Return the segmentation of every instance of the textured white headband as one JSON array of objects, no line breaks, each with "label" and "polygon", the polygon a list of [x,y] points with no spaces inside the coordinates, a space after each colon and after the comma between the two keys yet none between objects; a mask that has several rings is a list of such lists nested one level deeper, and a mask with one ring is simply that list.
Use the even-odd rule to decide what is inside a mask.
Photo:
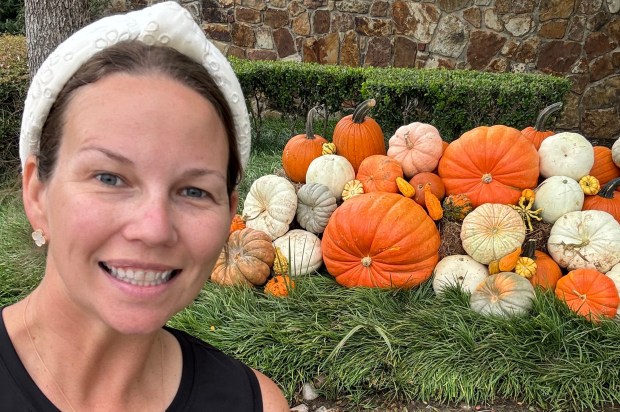
[{"label": "textured white headband", "polygon": [[232,111],[238,142],[238,147],[242,164],[244,168],[249,158],[251,141],[249,117],[239,82],[228,61],[220,51],[211,43],[186,9],[171,0],[136,11],[104,18],[93,23],[78,31],[57,47],[44,62],[32,80],[25,103],[21,128],[20,145],[20,158],[23,167],[28,156],[39,151],[41,131],[51,108],[59,93],[67,82],[80,67],[97,52],[122,41],[137,40],[149,45],[167,46],[173,48],[204,66],[208,71],[224,95]]}]

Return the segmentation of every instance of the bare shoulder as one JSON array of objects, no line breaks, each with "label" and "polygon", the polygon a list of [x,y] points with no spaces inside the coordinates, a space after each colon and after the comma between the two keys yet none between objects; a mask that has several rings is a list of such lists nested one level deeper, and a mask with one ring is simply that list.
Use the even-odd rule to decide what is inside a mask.
[{"label": "bare shoulder", "polygon": [[270,378],[258,371],[253,369],[254,372],[258,380],[260,386],[263,404],[263,408],[264,412],[289,412],[290,410],[288,403],[281,390]]}]

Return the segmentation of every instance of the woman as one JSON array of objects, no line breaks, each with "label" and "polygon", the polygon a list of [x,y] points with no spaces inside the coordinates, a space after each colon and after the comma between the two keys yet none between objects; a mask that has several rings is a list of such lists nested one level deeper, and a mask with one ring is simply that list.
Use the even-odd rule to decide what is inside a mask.
[{"label": "woman", "polygon": [[278,387],[267,377],[182,332],[162,327],[174,314],[191,304],[208,278],[224,243],[237,205],[236,185],[249,152],[249,124],[240,87],[225,58],[210,44],[187,11],[172,1],[120,16],[109,17],[80,30],[53,53],[35,76],[26,102],[20,146],[23,171],[23,201],[36,245],[48,247],[45,274],[39,286],[22,301],[3,309],[0,325],[0,410],[71,411],[246,411],[289,411],[287,403]]}]

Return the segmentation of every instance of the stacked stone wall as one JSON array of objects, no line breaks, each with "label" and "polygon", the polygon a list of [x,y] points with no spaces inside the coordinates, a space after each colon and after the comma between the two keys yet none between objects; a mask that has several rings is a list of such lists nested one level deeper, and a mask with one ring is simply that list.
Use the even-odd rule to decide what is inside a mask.
[{"label": "stacked stone wall", "polygon": [[225,54],[253,60],[289,60],[358,66],[470,69],[498,72],[517,72],[542,73],[564,76],[572,80],[572,89],[562,116],[556,124],[557,130],[572,130],[594,139],[614,139],[620,137],[620,0],[285,0],[182,0],[184,4],[202,25],[205,32]]}]

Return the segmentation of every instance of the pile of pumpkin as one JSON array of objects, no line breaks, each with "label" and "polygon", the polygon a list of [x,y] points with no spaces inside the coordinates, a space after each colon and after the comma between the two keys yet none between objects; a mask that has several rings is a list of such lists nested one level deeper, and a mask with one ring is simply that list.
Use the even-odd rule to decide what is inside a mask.
[{"label": "pile of pumpkin", "polygon": [[[243,204],[243,215],[235,217],[227,247],[223,250],[211,280],[225,284],[265,285],[265,293],[283,297],[294,286],[293,277],[315,272],[323,265],[339,284],[348,287],[411,288],[431,279],[436,294],[455,284],[471,294],[470,307],[479,313],[506,316],[527,312],[532,306],[536,287],[550,289],[574,311],[592,320],[617,315],[620,297],[620,139],[612,147],[594,146],[578,133],[545,131],[545,119],[562,104],[551,105],[540,113],[535,126],[520,131],[503,125],[483,126],[472,129],[448,144],[433,125],[416,122],[400,127],[389,140],[387,149],[381,127],[367,114],[376,102],[372,99],[358,105],[352,115],[344,116],[336,125],[331,142],[313,132],[312,122],[316,108],[307,113],[306,132],[290,138],[282,153],[284,175],[266,175],[254,181]],[[459,221],[462,253],[439,257],[441,239],[438,224],[446,221]],[[551,226],[544,250],[526,235],[539,220]]]}]

